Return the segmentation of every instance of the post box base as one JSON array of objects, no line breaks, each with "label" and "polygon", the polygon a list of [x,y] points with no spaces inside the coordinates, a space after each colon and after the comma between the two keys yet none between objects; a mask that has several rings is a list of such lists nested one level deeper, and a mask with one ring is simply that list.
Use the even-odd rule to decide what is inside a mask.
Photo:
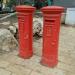
[{"label": "post box base", "polygon": [[33,53],[31,52],[27,53],[27,54],[23,52],[21,52],[20,51],[19,56],[24,59],[28,59],[33,56]]},{"label": "post box base", "polygon": [[40,63],[43,65],[48,67],[52,67],[52,68],[56,66],[57,66],[58,62],[58,60],[54,61],[49,61],[51,60],[47,61],[45,58],[43,61],[42,59]]}]

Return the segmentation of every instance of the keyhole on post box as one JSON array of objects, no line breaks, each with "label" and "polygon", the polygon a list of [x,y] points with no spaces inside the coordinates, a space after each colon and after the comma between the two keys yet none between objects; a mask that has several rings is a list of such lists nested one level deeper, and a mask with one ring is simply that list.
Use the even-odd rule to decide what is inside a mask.
[{"label": "keyhole on post box", "polygon": [[28,39],[29,35],[27,33],[24,38],[24,39]]}]

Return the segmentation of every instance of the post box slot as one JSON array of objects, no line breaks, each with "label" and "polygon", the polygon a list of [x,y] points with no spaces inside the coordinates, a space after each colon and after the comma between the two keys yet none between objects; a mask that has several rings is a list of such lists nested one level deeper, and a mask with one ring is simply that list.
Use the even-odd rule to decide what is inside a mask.
[{"label": "post box slot", "polygon": [[52,20],[46,19],[45,18],[45,22],[47,22],[54,23],[55,21],[55,19],[50,19]]},{"label": "post box slot", "polygon": [[54,20],[50,20],[50,22],[54,23],[56,21]]},{"label": "post box slot", "polygon": [[47,19],[44,21],[49,22],[51,21]]}]

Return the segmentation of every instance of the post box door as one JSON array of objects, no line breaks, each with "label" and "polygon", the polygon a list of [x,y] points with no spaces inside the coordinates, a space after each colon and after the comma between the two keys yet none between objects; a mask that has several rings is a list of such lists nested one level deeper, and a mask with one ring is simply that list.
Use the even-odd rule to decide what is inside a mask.
[{"label": "post box door", "polygon": [[[54,52],[53,47],[54,47],[54,43],[53,40],[55,39],[52,39],[57,37],[54,37],[55,33],[54,31],[56,22],[56,19],[51,19],[53,18],[49,19],[51,18],[47,19],[49,18],[45,18],[45,22],[44,31],[44,36],[43,34],[44,40],[44,47],[43,45],[44,49],[45,52],[43,53],[46,53],[45,56],[49,57],[50,59],[49,55],[50,57]],[[48,55],[46,55],[46,54],[47,54]],[[51,54],[51,55],[50,55],[50,54]]]},{"label": "post box door", "polygon": [[21,20],[19,16],[19,39],[20,45],[21,47],[20,46],[21,50],[23,50],[27,49],[28,51],[29,45],[29,24],[28,19],[29,21],[29,16],[27,15],[26,15],[22,17],[21,15]]}]

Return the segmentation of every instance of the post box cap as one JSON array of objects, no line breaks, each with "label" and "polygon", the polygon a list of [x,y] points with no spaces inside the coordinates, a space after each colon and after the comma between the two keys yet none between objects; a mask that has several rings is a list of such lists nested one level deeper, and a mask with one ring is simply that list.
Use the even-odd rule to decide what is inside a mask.
[{"label": "post box cap", "polygon": [[47,7],[43,7],[41,10],[44,12],[48,11],[53,12],[63,12],[64,11],[64,7],[58,6],[45,6]]},{"label": "post box cap", "polygon": [[22,11],[34,11],[35,9],[36,8],[31,6],[25,5],[19,5],[17,6],[16,7],[16,11],[19,11],[17,12]]}]

